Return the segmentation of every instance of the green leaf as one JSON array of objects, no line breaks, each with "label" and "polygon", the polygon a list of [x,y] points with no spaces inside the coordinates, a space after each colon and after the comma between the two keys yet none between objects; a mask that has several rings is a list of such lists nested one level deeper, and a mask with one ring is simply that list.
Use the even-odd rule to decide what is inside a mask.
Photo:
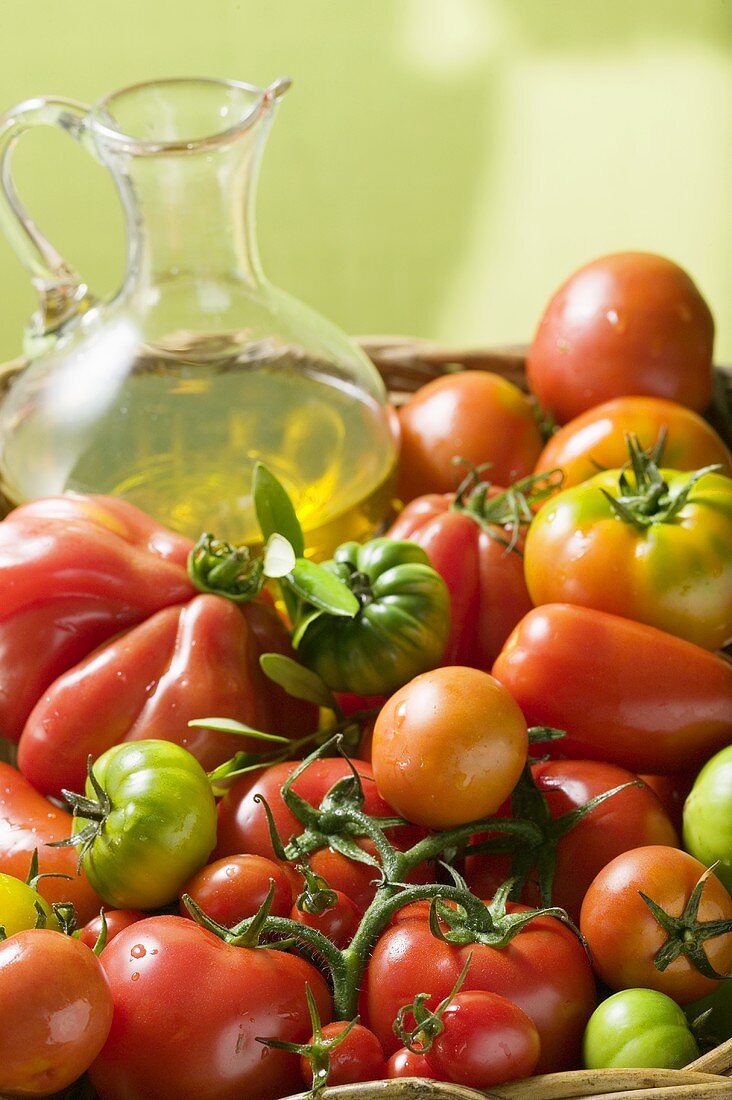
[{"label": "green leaf", "polygon": [[232,719],[215,717],[191,720],[187,723],[189,727],[210,729],[214,731],[245,736],[258,740],[281,743],[289,743],[290,738],[258,730],[236,720]]},{"label": "green leaf", "polygon": [[313,608],[308,612],[301,615],[296,620],[297,624],[291,639],[292,645],[294,649],[298,649],[301,640],[305,632],[314,621],[323,616],[325,612],[317,608]]},{"label": "green leaf", "polygon": [[324,568],[306,559],[299,557],[294,568],[285,581],[296,594],[308,603],[332,615],[354,618],[360,608],[360,603],[346,583]]},{"label": "green leaf", "polygon": [[262,462],[257,462],[254,467],[252,487],[252,493],[258,522],[265,542],[274,534],[279,534],[290,543],[297,558],[304,554],[304,537],[292,503],[284,487],[270,470]]},{"label": "green leaf", "polygon": [[268,759],[249,752],[237,752],[234,757],[207,773],[208,779],[215,793],[224,790],[244,774],[261,768],[269,763]]},{"label": "green leaf", "polygon": [[282,535],[275,533],[268,538],[264,552],[263,571],[264,575],[270,578],[281,578],[290,573],[296,564],[296,555],[290,542]]},{"label": "green leaf", "polygon": [[260,656],[259,663],[266,676],[285,690],[289,695],[333,710],[337,709],[337,704],[330,690],[315,672],[302,666],[289,657],[275,653],[265,653]]}]

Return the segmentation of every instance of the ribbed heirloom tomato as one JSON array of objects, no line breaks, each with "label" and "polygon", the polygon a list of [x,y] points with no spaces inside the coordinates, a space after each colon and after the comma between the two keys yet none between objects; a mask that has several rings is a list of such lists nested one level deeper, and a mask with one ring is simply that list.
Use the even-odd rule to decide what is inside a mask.
[{"label": "ribbed heirloom tomato", "polygon": [[378,789],[399,814],[418,825],[439,829],[460,825],[493,814],[512,790],[525,764],[528,748],[527,726],[521,711],[507,690],[489,674],[467,666],[442,667],[414,678],[389,699],[376,718],[372,744],[372,763]]}]

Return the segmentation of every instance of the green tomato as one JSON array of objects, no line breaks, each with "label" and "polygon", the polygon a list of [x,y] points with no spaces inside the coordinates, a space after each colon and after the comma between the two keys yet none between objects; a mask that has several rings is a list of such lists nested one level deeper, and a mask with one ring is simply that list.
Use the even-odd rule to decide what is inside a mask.
[{"label": "green tomato", "polygon": [[718,863],[713,872],[732,893],[732,744],[714,755],[704,766],[698,775],[684,805],[683,816],[683,840],[685,849],[707,866]]},{"label": "green tomato", "polygon": [[414,543],[378,537],[363,545],[353,542],[340,545],[331,561],[323,563],[323,568],[342,580],[359,600],[359,609],[353,618],[320,611],[306,605],[298,620],[305,623],[310,615],[314,616],[299,636],[298,651],[303,663],[317,672],[330,689],[364,695],[390,694],[416,676],[435,667],[442,658],[447,642],[450,623],[450,600],[447,586],[430,564],[426,552]]},{"label": "green tomato", "polygon": [[73,838],[81,846],[82,862],[89,881],[105,903],[115,908],[156,909],[173,901],[186,881],[204,865],[216,841],[216,805],[207,775],[196,759],[185,748],[162,739],[119,743],[98,757],[86,782],[86,799],[70,795],[75,815]]},{"label": "green tomato", "polygon": [[39,927],[45,927],[55,931],[59,931],[59,925],[51,907],[32,886],[13,876],[5,873],[0,873],[0,926],[4,931],[6,938],[18,932]]},{"label": "green tomato", "polygon": [[682,1009],[667,995],[652,989],[636,988],[621,991],[602,1001],[589,1019],[582,1044],[585,1068],[681,1068],[698,1056],[699,1050]]}]

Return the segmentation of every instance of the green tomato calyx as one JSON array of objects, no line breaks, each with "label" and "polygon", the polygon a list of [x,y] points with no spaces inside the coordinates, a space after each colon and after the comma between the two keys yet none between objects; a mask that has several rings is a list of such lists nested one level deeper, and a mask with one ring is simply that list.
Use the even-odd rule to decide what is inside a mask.
[{"label": "green tomato calyx", "polygon": [[482,530],[506,548],[506,553],[515,552],[521,554],[518,544],[520,536],[527,529],[533,518],[535,507],[561,489],[564,476],[563,471],[558,468],[532,474],[518,480],[507,488],[491,493],[492,484],[479,478],[485,466],[471,468],[457,489],[451,510],[465,514],[475,521]]},{"label": "green tomato calyx", "polygon": [[669,914],[656,902],[640,890],[639,895],[646,904],[661,927],[667,934],[667,938],[654,958],[655,968],[662,972],[677,958],[683,954],[702,975],[713,980],[730,979],[732,975],[718,973],[710,962],[702,944],[709,939],[732,933],[732,918],[707,921],[698,921],[698,910],[705,883],[714,870],[713,864],[703,872],[696,884],[680,917],[675,917]]},{"label": "green tomato calyx", "polygon": [[53,846],[63,847],[68,846],[78,847],[77,872],[79,874],[85,856],[101,833],[112,809],[112,804],[107,792],[98,781],[93,770],[93,756],[89,754],[87,760],[87,773],[90,784],[96,797],[90,798],[84,795],[64,789],[62,793],[66,801],[72,809],[73,817],[85,819],[89,823],[65,840],[53,842]]},{"label": "green tomato calyx", "polygon": [[618,495],[611,494],[604,487],[600,489],[617,517],[641,530],[654,524],[671,522],[685,505],[696,483],[705,475],[722,469],[719,464],[709,465],[691,473],[688,480],[670,488],[658,466],[659,446],[644,451],[633,433],[626,433],[625,437],[630,459],[618,476]]}]

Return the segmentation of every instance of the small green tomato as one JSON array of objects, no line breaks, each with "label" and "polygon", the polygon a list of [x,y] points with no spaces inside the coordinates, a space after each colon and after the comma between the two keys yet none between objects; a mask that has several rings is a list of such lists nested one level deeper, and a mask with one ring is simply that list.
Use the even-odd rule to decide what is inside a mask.
[{"label": "small green tomato", "polygon": [[700,771],[686,800],[683,813],[683,840],[685,849],[707,866],[717,863],[714,873],[732,893],[732,744],[713,756]]},{"label": "small green tomato", "polygon": [[583,1055],[586,1068],[681,1068],[697,1057],[700,1052],[682,1009],[667,995],[651,989],[637,988],[624,990],[609,997],[598,1006],[588,1022],[583,1041]]}]

